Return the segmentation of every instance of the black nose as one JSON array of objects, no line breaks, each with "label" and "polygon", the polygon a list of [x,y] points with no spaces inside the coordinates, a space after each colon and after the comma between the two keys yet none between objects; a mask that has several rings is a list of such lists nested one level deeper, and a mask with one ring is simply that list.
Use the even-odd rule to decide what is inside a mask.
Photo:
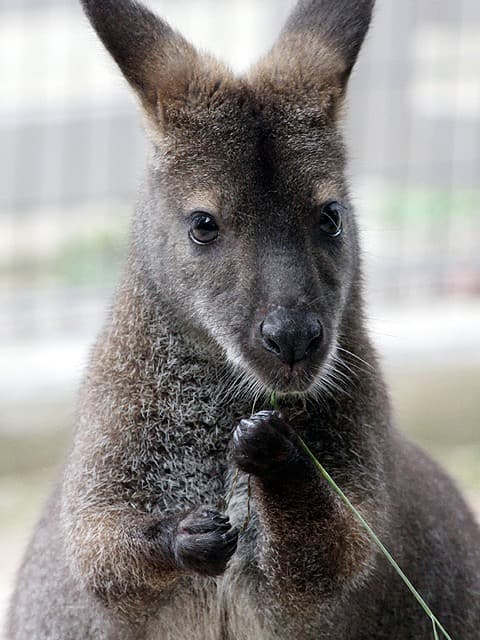
[{"label": "black nose", "polygon": [[268,314],[261,325],[262,342],[265,349],[274,354],[283,362],[291,366],[304,359],[318,349],[322,341],[322,327],[318,318],[312,313],[306,313],[305,311],[282,308],[278,308]]}]

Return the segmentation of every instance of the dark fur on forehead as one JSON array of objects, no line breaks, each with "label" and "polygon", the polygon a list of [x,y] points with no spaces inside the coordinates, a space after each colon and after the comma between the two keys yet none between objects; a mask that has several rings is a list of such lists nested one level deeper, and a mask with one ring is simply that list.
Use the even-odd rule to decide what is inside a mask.
[{"label": "dark fur on forehead", "polygon": [[168,125],[163,127],[158,139],[159,146],[163,151],[160,171],[168,178],[162,183],[167,191],[172,193],[172,207],[179,195],[188,203],[188,193],[196,193],[200,189],[214,194],[214,200],[223,217],[235,225],[235,218],[264,216],[267,210],[285,213],[299,209],[307,210],[315,200],[318,186],[323,184],[337,195],[345,193],[342,175],[344,164],[344,154],[341,136],[318,105],[299,109],[282,95],[269,96],[264,94],[261,87],[239,80],[218,84],[214,97],[208,93],[195,95],[195,100],[180,100],[174,104],[168,103]]}]

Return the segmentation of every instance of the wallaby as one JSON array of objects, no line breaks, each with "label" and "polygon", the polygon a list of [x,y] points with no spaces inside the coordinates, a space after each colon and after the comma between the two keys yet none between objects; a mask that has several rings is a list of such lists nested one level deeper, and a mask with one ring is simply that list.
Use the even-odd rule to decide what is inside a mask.
[{"label": "wallaby", "polygon": [[[297,441],[300,435],[379,535],[454,640],[477,640],[480,626],[480,532],[457,490],[440,469],[393,428],[388,397],[365,327],[357,229],[344,175],[345,155],[339,120],[347,82],[370,21],[374,0],[300,0],[271,51],[245,75],[238,78],[214,59],[200,54],[174,30],[135,0],[82,0],[90,21],[142,102],[151,146],[148,175],[133,225],[128,261],[105,327],[93,351],[80,398],[76,436],[67,464],[40,520],[19,575],[8,623],[8,638],[16,640],[314,640],[432,639],[432,623]],[[274,393],[280,410],[273,410],[267,399]]]}]

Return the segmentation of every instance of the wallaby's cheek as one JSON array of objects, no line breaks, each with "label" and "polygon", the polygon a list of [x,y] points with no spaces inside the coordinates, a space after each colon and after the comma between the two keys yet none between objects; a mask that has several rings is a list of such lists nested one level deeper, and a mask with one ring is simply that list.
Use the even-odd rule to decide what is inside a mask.
[{"label": "wallaby's cheek", "polygon": [[241,248],[233,246],[225,250],[221,247],[204,249],[193,246],[183,246],[180,242],[170,247],[164,266],[157,276],[161,279],[168,280],[169,289],[172,293],[171,304],[177,308],[181,316],[188,316],[193,326],[214,341],[225,352],[237,358],[248,335],[256,303],[254,273],[248,266],[248,259]]}]

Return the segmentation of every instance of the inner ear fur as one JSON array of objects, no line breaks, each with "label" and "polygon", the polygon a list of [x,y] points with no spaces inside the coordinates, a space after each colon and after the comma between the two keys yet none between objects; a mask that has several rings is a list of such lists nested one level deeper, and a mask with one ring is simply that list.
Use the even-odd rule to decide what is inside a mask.
[{"label": "inner ear fur", "polygon": [[288,20],[277,41],[269,53],[254,66],[249,74],[252,81],[263,86],[264,90],[288,95],[298,102],[309,104],[313,103],[325,111],[335,113],[345,92],[345,88],[370,24],[374,4],[374,0],[300,0]]}]

